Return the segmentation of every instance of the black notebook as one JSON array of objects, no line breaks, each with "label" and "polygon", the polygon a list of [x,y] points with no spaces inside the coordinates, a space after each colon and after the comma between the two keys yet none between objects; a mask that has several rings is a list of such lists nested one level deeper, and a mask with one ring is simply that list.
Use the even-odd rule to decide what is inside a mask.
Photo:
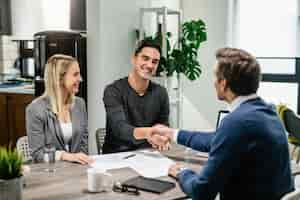
[{"label": "black notebook", "polygon": [[145,191],[157,193],[162,193],[175,187],[175,183],[167,181],[155,179],[153,178],[147,178],[142,176],[138,176],[130,179],[122,183],[123,186],[130,188],[134,188],[139,189]]}]

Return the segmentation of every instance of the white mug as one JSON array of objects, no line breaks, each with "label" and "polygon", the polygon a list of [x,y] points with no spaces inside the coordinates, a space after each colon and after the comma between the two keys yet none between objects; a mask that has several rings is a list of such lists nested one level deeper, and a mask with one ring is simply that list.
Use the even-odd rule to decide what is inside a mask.
[{"label": "white mug", "polygon": [[106,172],[106,170],[97,168],[89,168],[87,169],[88,183],[88,191],[91,192],[101,192],[111,190],[112,188],[113,183],[112,176],[111,174]]}]

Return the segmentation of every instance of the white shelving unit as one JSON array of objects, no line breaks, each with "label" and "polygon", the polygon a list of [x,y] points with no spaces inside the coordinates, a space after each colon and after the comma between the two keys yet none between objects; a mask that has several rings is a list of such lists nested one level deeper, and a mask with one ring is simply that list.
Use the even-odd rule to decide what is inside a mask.
[{"label": "white shelving unit", "polygon": [[[177,20],[178,22],[177,27],[178,35],[177,39],[181,37],[181,32],[182,12],[180,11],[168,9],[167,7],[160,7],[156,8],[141,8],[140,13],[139,40],[142,40],[145,34],[144,19],[146,13],[150,13],[155,14],[156,20],[156,25],[161,24],[162,26],[162,55],[167,58],[167,45],[166,41],[167,25],[168,21],[167,16],[169,15],[173,15],[177,16]],[[182,93],[180,73],[175,75],[177,76],[169,78],[164,73],[163,79],[164,77],[163,85],[167,88],[170,99],[170,126],[174,128],[182,128]],[[180,44],[177,42],[178,46]],[[177,47],[180,48],[180,46]]]}]

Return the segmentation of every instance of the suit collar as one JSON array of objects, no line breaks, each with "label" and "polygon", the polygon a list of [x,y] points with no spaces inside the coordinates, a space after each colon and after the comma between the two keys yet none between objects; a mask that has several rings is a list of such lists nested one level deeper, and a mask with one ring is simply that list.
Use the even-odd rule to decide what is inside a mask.
[{"label": "suit collar", "polygon": [[237,108],[243,103],[249,100],[258,98],[258,95],[255,93],[252,94],[244,96],[239,96],[234,99],[228,106],[228,110],[231,112],[232,112]]}]

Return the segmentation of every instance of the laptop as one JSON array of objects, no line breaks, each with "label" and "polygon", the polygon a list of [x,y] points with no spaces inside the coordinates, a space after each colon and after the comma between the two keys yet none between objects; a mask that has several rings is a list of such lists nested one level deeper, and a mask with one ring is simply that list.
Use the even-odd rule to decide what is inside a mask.
[{"label": "laptop", "polygon": [[217,129],[220,125],[222,120],[225,116],[229,114],[229,111],[227,110],[220,110],[218,114],[217,123],[216,122],[216,127]]}]

